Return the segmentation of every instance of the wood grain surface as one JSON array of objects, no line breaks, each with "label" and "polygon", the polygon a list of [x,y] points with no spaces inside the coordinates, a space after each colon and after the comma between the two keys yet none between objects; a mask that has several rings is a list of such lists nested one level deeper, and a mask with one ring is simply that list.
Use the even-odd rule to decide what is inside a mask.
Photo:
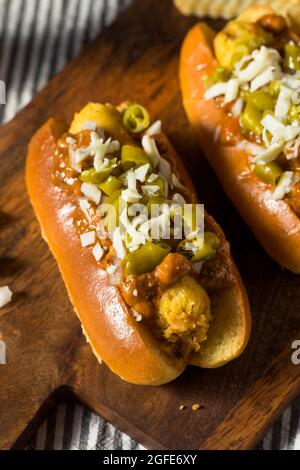
[{"label": "wood grain surface", "polygon": [[[282,270],[268,258],[230,204],[204,158],[194,135],[187,122],[181,103],[178,79],[178,55],[183,36],[196,20],[182,17],[173,7],[171,0],[140,0],[119,18],[117,22],[64,69],[15,119],[0,130],[1,187],[0,214],[0,285],[9,284],[14,292],[13,302],[0,311],[0,330],[7,347],[7,365],[0,365],[0,449],[23,448],[51,407],[66,398],[76,398],[149,448],[186,449],[245,449],[253,447],[273,420],[300,390],[300,368],[291,363],[291,343],[300,337],[300,278]],[[253,312],[253,331],[249,345],[242,357],[221,369],[204,371],[190,366],[181,377],[172,383],[161,387],[143,387],[127,384],[110,372],[106,366],[98,364],[83,336],[55,263],[41,237],[39,227],[27,198],[24,180],[24,164],[28,141],[37,128],[50,116],[61,116],[68,120],[88,101],[110,101],[116,104],[126,99],[137,101],[148,107],[154,118],[161,117],[165,130],[187,165],[200,195],[207,208],[222,226],[232,246],[233,254],[246,284]],[[203,404],[204,408],[197,412],[191,411],[191,405],[196,402]],[[187,405],[183,412],[178,409],[181,404]]]}]

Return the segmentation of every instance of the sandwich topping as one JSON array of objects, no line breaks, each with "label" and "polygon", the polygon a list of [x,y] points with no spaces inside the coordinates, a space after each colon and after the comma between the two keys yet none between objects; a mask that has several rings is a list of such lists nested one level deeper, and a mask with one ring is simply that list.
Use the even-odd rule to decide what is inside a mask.
[{"label": "sandwich topping", "polygon": [[[235,144],[249,153],[249,169],[262,181],[270,186],[274,201],[287,200],[298,215],[300,215],[300,59],[300,37],[289,30],[283,17],[274,14],[261,17],[256,24],[243,21],[232,21],[215,37],[214,47],[218,65],[211,75],[205,77],[205,100],[213,99],[233,119],[232,126],[238,123],[235,142],[229,141],[230,145]],[[214,138],[220,139],[221,128]]]},{"label": "sandwich topping", "polygon": [[[90,104],[74,119],[75,124],[58,140],[54,158],[53,176],[55,184],[68,193],[74,200],[73,221],[82,247],[86,248],[119,288],[136,321],[144,320],[178,353],[185,355],[198,350],[201,342],[205,340],[210,320],[210,301],[205,289],[212,290],[232,284],[234,278],[226,259],[228,248],[225,242],[216,235],[210,220],[206,221],[207,231],[203,233],[203,210],[190,195],[176,174],[175,164],[168,153],[168,146],[162,133],[160,120],[151,124],[147,110],[138,104],[127,105],[118,110],[112,106]],[[98,126],[97,119],[93,119],[95,112],[100,122],[102,116],[105,130]],[[104,119],[111,119],[109,127]]]}]

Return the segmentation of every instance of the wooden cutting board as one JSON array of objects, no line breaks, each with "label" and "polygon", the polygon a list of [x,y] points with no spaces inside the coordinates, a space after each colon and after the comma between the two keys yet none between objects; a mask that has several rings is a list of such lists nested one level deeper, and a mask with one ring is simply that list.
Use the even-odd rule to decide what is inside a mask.
[{"label": "wooden cutting board", "polygon": [[[267,257],[227,199],[203,157],[199,146],[187,122],[181,103],[178,79],[178,55],[183,36],[196,20],[184,18],[174,9],[170,0],[140,0],[119,18],[117,22],[51,81],[15,119],[0,130],[0,195],[0,285],[10,284],[14,293],[13,302],[0,311],[0,329],[7,348],[7,365],[0,365],[0,448],[24,447],[50,409],[67,396],[73,396],[149,448],[186,449],[247,449],[253,447],[275,418],[300,391],[300,368],[291,363],[291,343],[300,336],[300,278],[282,270]],[[127,384],[111,373],[105,365],[99,365],[82,335],[80,325],[72,310],[65,288],[54,261],[40,234],[40,230],[28,200],[24,182],[24,164],[28,141],[37,128],[50,116],[61,116],[68,119],[88,101],[110,101],[116,104],[127,99],[143,103],[154,116],[162,119],[164,128],[183,158],[208,209],[222,225],[232,246],[233,254],[246,284],[253,312],[253,330],[250,344],[241,358],[218,370],[205,370],[189,367],[179,379],[168,385],[150,388]],[[197,412],[191,411],[191,405],[196,402],[203,404],[204,408]],[[178,409],[181,404],[188,406],[183,412]]]}]

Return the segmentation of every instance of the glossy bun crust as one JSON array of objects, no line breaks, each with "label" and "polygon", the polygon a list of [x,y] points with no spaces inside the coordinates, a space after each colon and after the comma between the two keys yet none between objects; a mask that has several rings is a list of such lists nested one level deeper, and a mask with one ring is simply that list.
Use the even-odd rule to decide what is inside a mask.
[{"label": "glossy bun crust", "polygon": [[[50,119],[34,136],[30,142],[26,167],[26,180],[30,199],[40,224],[43,236],[50,248],[57,262],[71,301],[81,323],[85,335],[98,359],[104,361],[108,367],[123,379],[134,384],[155,385],[166,383],[174,379],[183,371],[187,364],[163,352],[159,342],[141,322],[136,322],[125,303],[118,288],[112,284],[107,273],[98,266],[93,257],[82,247],[72,221],[72,209],[75,203],[74,197],[69,195],[53,184],[52,177],[54,153],[57,139],[66,131],[66,126],[61,121]],[[232,288],[222,290],[211,297],[213,321],[208,334],[208,339],[203,345],[200,354],[192,358],[192,362],[205,367],[215,367],[229,361],[241,353],[248,341],[250,326],[250,313],[246,294],[236,269],[233,265],[236,275],[236,283]],[[168,142],[170,157],[175,158],[177,167],[186,183],[192,185],[183,166]],[[211,349],[217,345],[222,354],[212,354]],[[226,349],[227,337],[232,347]],[[216,230],[222,234],[221,230],[216,224]]]},{"label": "glossy bun crust", "polygon": [[[217,65],[213,50],[213,41],[215,32],[203,23],[198,23],[190,30],[185,39],[182,47],[180,61],[180,79],[184,106],[189,119],[199,136],[200,141],[207,158],[221,181],[225,191],[244,219],[270,256],[282,266],[296,273],[300,273],[300,222],[298,217],[286,201],[273,201],[271,188],[251,172],[248,154],[242,149],[234,145],[223,145],[220,139],[214,138],[217,127],[221,129],[230,126],[239,140],[243,140],[240,129],[238,118],[230,117],[212,100],[208,101],[204,99],[204,90],[203,77],[210,74]],[[267,6],[250,8],[243,13],[240,18],[249,21],[256,21],[266,14],[274,12]]]}]

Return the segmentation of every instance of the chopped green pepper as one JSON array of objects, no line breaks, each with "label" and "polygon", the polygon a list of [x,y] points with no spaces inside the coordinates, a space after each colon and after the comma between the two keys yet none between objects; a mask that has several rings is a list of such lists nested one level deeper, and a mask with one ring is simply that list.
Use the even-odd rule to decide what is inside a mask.
[{"label": "chopped green pepper", "polygon": [[298,106],[293,104],[290,108],[288,115],[288,122],[291,123],[295,120],[298,120],[300,116],[300,106]]},{"label": "chopped green pepper", "polygon": [[262,132],[263,128],[261,122],[262,117],[262,113],[255,105],[250,102],[248,102],[241,116],[240,121],[244,131],[248,132],[252,132],[257,135],[260,136]]},{"label": "chopped green pepper", "polygon": [[123,145],[121,151],[121,160],[123,164],[125,171],[135,166],[143,165],[149,163],[149,159],[146,153],[142,148],[132,145]]},{"label": "chopped green pepper", "polygon": [[158,266],[165,257],[171,250],[171,247],[167,243],[163,242],[154,242],[150,241],[135,251],[126,255],[124,261],[124,267],[126,275],[136,275],[146,273],[151,271],[157,266]]},{"label": "chopped green pepper", "polygon": [[109,196],[113,194],[114,192],[122,187],[122,183],[120,180],[113,176],[109,176],[104,182],[98,185],[101,190],[107,195]]},{"label": "chopped green pepper", "polygon": [[278,165],[274,162],[271,162],[264,165],[262,165],[256,164],[253,171],[257,176],[268,183],[275,185],[277,184],[283,172],[282,171]]},{"label": "chopped green pepper", "polygon": [[278,80],[274,80],[270,82],[268,87],[269,93],[270,93],[272,97],[277,98],[280,92],[281,84],[282,83]]},{"label": "chopped green pepper", "polygon": [[147,201],[146,207],[149,215],[151,215],[151,207],[155,205],[159,205],[159,206],[166,203],[166,201],[164,198],[160,197],[149,197]]},{"label": "chopped green pepper", "polygon": [[295,44],[289,43],[285,45],[284,66],[287,69],[295,71],[299,71],[300,69],[300,47]]},{"label": "chopped green pepper", "polygon": [[150,117],[148,111],[142,106],[138,104],[130,104],[125,111],[123,117],[123,123],[126,129],[130,132],[135,133],[139,133],[145,130],[150,124]]},{"label": "chopped green pepper", "polygon": [[211,258],[215,256],[216,251],[220,244],[218,237],[212,232],[205,232],[204,237],[203,244],[201,240],[200,246],[201,245],[196,253],[190,249],[189,244],[193,244],[198,245],[200,241],[200,239],[190,241],[186,239],[180,242],[177,246],[177,251],[183,254],[189,258],[193,262],[197,262],[206,260]]},{"label": "chopped green pepper", "polygon": [[79,177],[81,181],[88,183],[99,184],[101,183],[108,177],[112,170],[112,167],[109,167],[97,172],[94,168],[87,170],[83,171]]},{"label": "chopped green pepper", "polygon": [[116,227],[114,226],[119,226],[120,207],[120,203],[121,189],[117,189],[109,196],[105,199],[104,203],[112,206],[113,210],[109,211],[106,219],[108,230],[112,230]]},{"label": "chopped green pepper", "polygon": [[253,92],[248,94],[247,98],[247,102],[252,104],[257,108],[262,111],[271,110],[273,110],[275,106],[275,101],[271,94],[266,91],[262,90],[257,90]]},{"label": "chopped green pepper", "polygon": [[231,73],[229,70],[222,67],[216,67],[211,75],[203,77],[204,83],[206,88],[210,87],[216,83],[221,82],[226,82],[230,79]]},{"label": "chopped green pepper", "polygon": [[252,23],[245,21],[238,21],[236,20],[228,22],[224,29],[215,36],[214,41],[214,48],[216,57],[220,65],[228,69],[232,69],[235,63],[256,49],[263,45],[269,45],[273,43],[274,38],[272,34],[268,32],[257,23]]}]

